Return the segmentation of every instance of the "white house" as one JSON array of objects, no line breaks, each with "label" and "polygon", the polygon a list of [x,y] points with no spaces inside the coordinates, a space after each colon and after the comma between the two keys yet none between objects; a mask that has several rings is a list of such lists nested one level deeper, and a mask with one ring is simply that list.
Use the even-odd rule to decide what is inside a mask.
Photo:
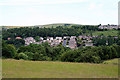
[{"label": "white house", "polygon": [[42,42],[44,38],[42,37],[40,37],[40,39]]},{"label": "white house", "polygon": [[56,37],[57,40],[61,40],[63,38],[61,37]]},{"label": "white house", "polygon": [[53,37],[47,37],[48,42],[49,40],[52,41],[53,39]]},{"label": "white house", "polygon": [[77,37],[75,36],[71,36],[71,39],[75,39]]},{"label": "white house", "polygon": [[25,41],[25,45],[29,45],[31,43],[35,43],[36,42],[34,38],[32,37],[28,37],[24,39]]}]

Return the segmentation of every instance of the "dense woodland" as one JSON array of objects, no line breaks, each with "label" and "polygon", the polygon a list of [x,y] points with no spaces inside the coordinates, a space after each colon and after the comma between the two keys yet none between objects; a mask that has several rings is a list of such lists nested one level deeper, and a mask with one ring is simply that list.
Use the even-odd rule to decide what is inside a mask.
[{"label": "dense woodland", "polygon": [[19,36],[20,37],[24,38],[29,37],[36,37],[37,36],[46,37],[50,36],[48,37],[54,37],[61,36],[59,37],[68,36],[78,36],[83,34],[88,33],[91,35],[92,31],[96,31],[101,29],[98,29],[98,26],[84,26],[80,25],[82,26],[75,26],[67,27],[63,27],[59,26],[55,28],[51,27],[53,28],[45,28],[33,27],[35,28],[28,27],[20,28],[16,28],[4,30],[3,31],[2,35],[3,33],[3,39],[6,40],[7,40],[8,37],[14,38]]},{"label": "dense woodland", "polygon": [[119,51],[120,53],[120,46],[118,45],[105,46],[93,47],[84,47],[86,48],[81,47],[77,49],[72,50],[72,49],[65,47],[64,47],[61,45],[60,45],[56,47],[49,47],[51,46],[47,43],[39,44],[40,45],[36,44],[31,44],[28,46],[22,46],[16,50],[17,49],[13,46],[15,45],[10,44],[6,44],[4,41],[2,44],[2,52],[3,58],[7,58],[22,59],[26,60],[43,61],[57,61],[74,62],[86,62],[95,63],[99,63],[103,62],[103,61],[108,59],[119,58],[120,56]]},{"label": "dense woodland", "polygon": [[[103,62],[103,61],[108,59],[119,58],[120,56],[119,51],[120,53],[120,31],[118,34],[118,38],[116,39],[110,36],[106,38],[106,37],[102,35],[104,37],[102,38],[93,38],[93,41],[95,45],[95,47],[80,47],[77,49],[72,49],[65,47],[61,46],[63,45],[61,44],[56,47],[50,47],[50,46],[47,42],[40,44],[31,44],[28,46],[24,46],[24,40],[20,39],[15,39],[15,37],[19,37],[18,36],[23,38],[30,37],[34,37],[40,36],[45,38],[48,36],[54,37],[59,36],[63,37],[64,36],[78,36],[87,33],[89,33],[89,35],[92,35],[92,32],[95,31],[99,31],[98,26],[79,26],[65,27],[61,27],[59,26],[55,28],[41,28],[35,27],[37,28],[28,28],[30,27],[22,28],[18,28],[3,30],[2,35],[3,40],[2,41],[2,52],[3,58],[7,58],[22,59],[26,60],[43,61],[58,61],[75,62],[86,62],[95,63],[99,63]],[[8,37],[12,38],[11,40],[7,40]],[[105,45],[107,39],[108,43],[108,45]]]}]

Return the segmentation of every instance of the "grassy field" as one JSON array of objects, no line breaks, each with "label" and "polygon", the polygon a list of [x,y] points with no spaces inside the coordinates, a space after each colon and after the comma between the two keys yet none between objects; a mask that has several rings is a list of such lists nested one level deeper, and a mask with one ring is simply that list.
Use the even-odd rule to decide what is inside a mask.
[{"label": "grassy field", "polygon": [[[114,78],[118,77],[118,65],[112,64],[113,63],[107,64],[98,64],[82,63],[76,63],[64,62],[60,62],[44,61],[29,61],[19,60],[7,59],[3,59],[2,64],[2,69],[3,67],[2,74],[3,78]],[[117,59],[116,60],[117,62]]]},{"label": "grassy field", "polygon": [[118,31],[116,30],[110,30],[106,31],[97,31],[92,34],[95,35],[99,35],[103,34],[105,36],[109,36],[109,35],[113,36],[117,36],[118,35]]}]

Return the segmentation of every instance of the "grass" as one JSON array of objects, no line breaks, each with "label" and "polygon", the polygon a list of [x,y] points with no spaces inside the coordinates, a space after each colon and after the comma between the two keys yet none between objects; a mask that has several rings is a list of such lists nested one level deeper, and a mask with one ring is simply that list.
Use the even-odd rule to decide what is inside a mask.
[{"label": "grass", "polygon": [[7,59],[3,59],[2,62],[2,74],[3,78],[117,78],[118,76],[118,66],[113,64],[98,64],[82,63],[76,63],[64,62],[60,62],[44,61],[29,61],[19,60]]},{"label": "grass", "polygon": [[97,31],[92,34],[95,35],[99,35],[103,34],[105,36],[109,36],[109,35],[113,36],[117,36],[118,35],[118,31],[116,30],[110,30],[106,31]]},{"label": "grass", "polygon": [[111,60],[107,60],[102,63],[106,64],[113,64],[118,65],[118,59],[113,59]]}]

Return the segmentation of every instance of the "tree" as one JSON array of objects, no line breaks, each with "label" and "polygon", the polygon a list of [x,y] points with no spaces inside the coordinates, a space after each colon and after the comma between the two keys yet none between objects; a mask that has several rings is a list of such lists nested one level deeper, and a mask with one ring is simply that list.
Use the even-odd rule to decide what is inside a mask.
[{"label": "tree", "polygon": [[40,41],[40,37],[38,36],[35,37],[36,42],[39,42]]},{"label": "tree", "polygon": [[2,47],[2,56],[6,57],[7,58],[14,58],[17,53],[16,50],[17,49],[13,46],[15,45],[10,44],[6,44],[3,40]]},{"label": "tree", "polygon": [[38,53],[34,53],[33,60],[37,61],[38,59],[39,61],[40,55]]},{"label": "tree", "polygon": [[7,40],[6,43],[9,44],[14,44],[15,47],[19,48],[20,46],[24,46],[25,45],[25,41],[21,39],[9,39],[11,40]]}]

